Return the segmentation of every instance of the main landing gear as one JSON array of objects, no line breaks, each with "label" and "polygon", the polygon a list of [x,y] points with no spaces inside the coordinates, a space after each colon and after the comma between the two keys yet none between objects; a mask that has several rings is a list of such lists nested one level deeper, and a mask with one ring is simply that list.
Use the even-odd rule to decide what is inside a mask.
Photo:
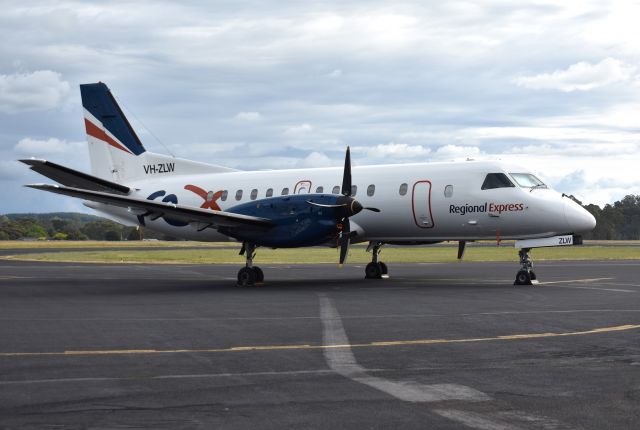
[{"label": "main landing gear", "polygon": [[533,264],[531,259],[528,255],[532,248],[523,248],[519,250],[519,255],[521,268],[518,272],[515,280],[514,285],[532,285],[538,283],[536,275],[533,269]]},{"label": "main landing gear", "polygon": [[388,270],[387,265],[383,262],[378,262],[378,256],[384,243],[380,242],[370,242],[367,251],[372,251],[372,261],[368,263],[365,269],[365,279],[380,279],[388,277]]},{"label": "main landing gear", "polygon": [[246,255],[246,263],[245,267],[239,270],[237,277],[237,286],[242,287],[249,287],[262,285],[264,280],[264,275],[262,270],[258,267],[253,265],[253,259],[256,253],[256,247],[253,243],[244,242],[239,255]]}]

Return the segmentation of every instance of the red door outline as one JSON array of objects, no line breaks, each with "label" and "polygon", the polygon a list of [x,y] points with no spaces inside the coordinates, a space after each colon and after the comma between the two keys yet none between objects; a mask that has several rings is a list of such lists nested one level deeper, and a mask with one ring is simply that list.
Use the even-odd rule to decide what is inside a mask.
[{"label": "red door outline", "polygon": [[[433,228],[435,225],[432,214],[431,203],[431,195],[432,185],[431,181],[427,180],[421,180],[416,182],[415,182],[412,188],[412,209],[414,221],[416,225],[421,228]],[[416,198],[415,194],[416,190],[416,186],[422,183],[428,184],[429,188],[427,203],[429,212],[429,224],[427,225],[419,222],[417,217],[416,210]]]},{"label": "red door outline", "polygon": [[294,188],[293,194],[299,194],[300,188],[304,187],[305,185],[307,189],[307,193],[311,193],[312,182],[309,180],[302,180],[297,183],[296,184]]}]

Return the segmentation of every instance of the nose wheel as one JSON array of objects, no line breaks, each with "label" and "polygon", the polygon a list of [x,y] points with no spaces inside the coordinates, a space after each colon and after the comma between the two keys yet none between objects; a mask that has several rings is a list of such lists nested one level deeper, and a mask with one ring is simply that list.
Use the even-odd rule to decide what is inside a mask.
[{"label": "nose wheel", "polygon": [[246,265],[239,270],[237,277],[237,287],[250,287],[263,285],[264,280],[264,272],[258,267],[253,265],[253,259],[256,253],[256,245],[249,243],[243,243],[240,253],[240,255],[246,255]]},{"label": "nose wheel", "polygon": [[387,265],[383,262],[379,262],[378,259],[379,254],[383,245],[383,242],[370,242],[367,251],[372,251],[372,260],[365,268],[365,279],[380,279],[388,277],[388,270]]},{"label": "nose wheel", "polygon": [[533,270],[533,264],[532,260],[529,255],[531,248],[522,248],[519,252],[519,256],[521,268],[517,273],[514,285],[533,285],[538,283],[538,281],[535,273]]}]

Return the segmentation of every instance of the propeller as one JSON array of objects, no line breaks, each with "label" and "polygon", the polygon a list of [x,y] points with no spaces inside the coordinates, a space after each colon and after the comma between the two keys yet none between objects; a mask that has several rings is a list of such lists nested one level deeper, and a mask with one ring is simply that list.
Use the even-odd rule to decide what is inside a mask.
[{"label": "propeller", "polygon": [[339,265],[342,266],[346,260],[347,255],[352,235],[349,218],[365,209],[375,212],[380,212],[378,208],[363,207],[357,200],[352,197],[352,184],[351,165],[350,148],[347,147],[345,158],[341,191],[343,197],[338,198],[338,207],[344,207],[340,223],[342,227],[340,231],[340,250]]},{"label": "propeller", "polygon": [[307,200],[308,204],[318,207],[338,209],[337,212],[339,220],[338,225],[340,253],[339,261],[340,267],[345,262],[350,244],[350,240],[354,235],[351,231],[349,218],[365,209],[374,212],[379,213],[380,209],[372,207],[364,207],[356,199],[352,197],[352,184],[351,163],[350,148],[347,147],[345,158],[342,183],[341,188],[341,196],[337,197],[334,204],[327,204],[314,202],[311,200]]}]

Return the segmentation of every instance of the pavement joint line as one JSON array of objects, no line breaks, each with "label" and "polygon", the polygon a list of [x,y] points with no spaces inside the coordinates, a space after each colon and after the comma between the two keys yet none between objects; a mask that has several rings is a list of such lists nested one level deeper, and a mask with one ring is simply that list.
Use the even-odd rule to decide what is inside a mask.
[{"label": "pavement joint line", "polygon": [[353,381],[383,392],[401,400],[409,402],[437,402],[446,400],[485,401],[492,400],[487,394],[468,386],[452,383],[428,384],[422,384],[412,380],[393,380],[371,375],[368,370],[357,363],[337,309],[330,298],[325,294],[318,294],[320,305],[320,313],[323,329],[323,353],[328,366],[338,374]]},{"label": "pavement joint line", "polygon": [[285,345],[263,345],[222,348],[169,349],[128,349],[106,350],[76,350],[41,352],[0,352],[0,357],[28,357],[51,356],[84,356],[162,354],[197,353],[216,353],[262,351],[287,350],[334,350],[356,348],[383,347],[396,346],[454,344],[534,339],[576,336],[626,331],[640,329],[640,324],[628,324],[626,325],[604,327],[581,331],[565,332],[555,332],[505,335],[491,337],[458,339],[423,339],[413,340],[379,341],[364,343],[335,342],[322,345],[299,344]]}]

